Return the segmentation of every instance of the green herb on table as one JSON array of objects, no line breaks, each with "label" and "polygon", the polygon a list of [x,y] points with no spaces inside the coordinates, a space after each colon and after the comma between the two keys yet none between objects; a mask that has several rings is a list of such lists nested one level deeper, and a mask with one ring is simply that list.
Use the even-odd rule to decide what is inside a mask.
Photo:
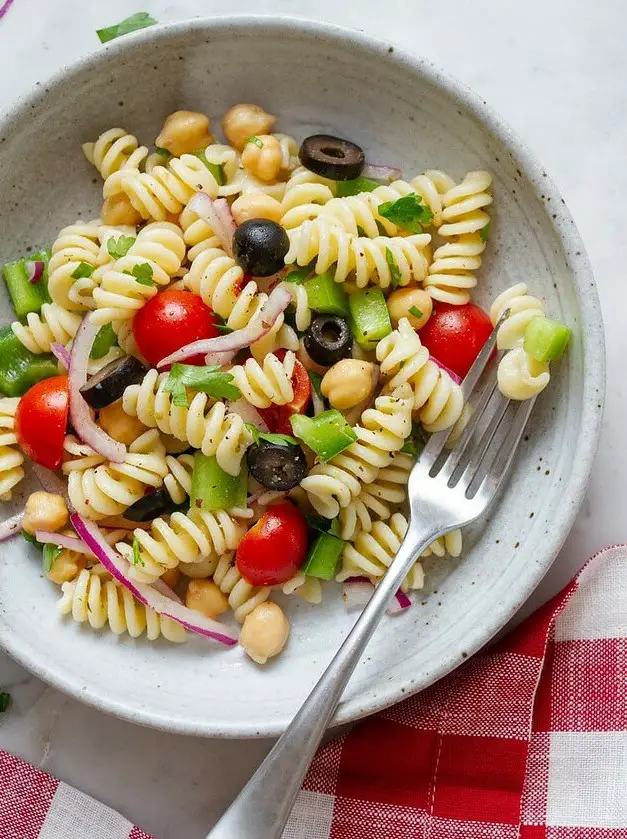
[{"label": "green herb on table", "polygon": [[6,712],[10,703],[11,698],[9,693],[5,692],[0,692],[0,713]]},{"label": "green herb on table", "polygon": [[148,12],[137,12],[117,24],[95,31],[102,44],[132,32],[158,23]]},{"label": "green herb on table", "polygon": [[380,204],[377,210],[379,215],[411,233],[423,233],[423,225],[428,225],[432,220],[433,214],[429,207],[422,203],[420,196],[415,193],[411,193],[397,200]]}]

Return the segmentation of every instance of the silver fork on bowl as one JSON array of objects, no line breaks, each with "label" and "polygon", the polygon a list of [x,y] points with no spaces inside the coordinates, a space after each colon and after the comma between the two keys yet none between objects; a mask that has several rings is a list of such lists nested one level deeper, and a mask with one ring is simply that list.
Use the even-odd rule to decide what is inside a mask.
[{"label": "silver fork on bowl", "polygon": [[415,561],[436,538],[475,520],[486,511],[506,479],[535,401],[511,402],[498,393],[494,368],[488,377],[482,377],[495,348],[497,329],[509,313],[505,311],[462,384],[464,400],[475,397],[473,413],[466,427],[453,447],[445,447],[450,430],[432,435],[413,468],[408,481],[410,512],[409,527],[398,552],[351,631],[287,729],[277,742],[257,771],[206,839],[280,839],[304,777],[321,739],[335,712],[343,692],[377,625]]}]

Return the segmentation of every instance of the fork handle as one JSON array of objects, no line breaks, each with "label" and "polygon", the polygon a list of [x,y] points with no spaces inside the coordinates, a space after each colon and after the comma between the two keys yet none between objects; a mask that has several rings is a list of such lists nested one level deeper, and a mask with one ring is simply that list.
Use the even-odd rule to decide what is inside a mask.
[{"label": "fork handle", "polygon": [[293,720],[240,794],[205,839],[280,839],[305,775],[321,739],[333,716],[345,688],[365,648],[382,616],[415,560],[443,532],[413,518],[412,522],[397,554],[353,628]]}]

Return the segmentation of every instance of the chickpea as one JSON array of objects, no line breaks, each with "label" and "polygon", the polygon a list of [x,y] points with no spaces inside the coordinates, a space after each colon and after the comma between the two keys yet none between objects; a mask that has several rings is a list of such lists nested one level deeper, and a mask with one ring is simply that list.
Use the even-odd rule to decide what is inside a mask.
[{"label": "chickpea", "polygon": [[332,406],[340,410],[346,410],[358,404],[366,399],[373,393],[377,380],[377,367],[374,363],[353,359],[342,359],[330,368],[323,377],[321,384],[321,393],[328,398]]},{"label": "chickpea", "polygon": [[407,318],[414,329],[420,329],[426,324],[432,313],[433,306],[432,299],[426,290],[416,287],[410,286],[398,289],[390,294],[387,301],[388,312],[393,323],[396,327],[401,318]]},{"label": "chickpea", "polygon": [[275,180],[280,172],[282,156],[280,142],[273,135],[260,135],[252,137],[248,140],[242,153],[241,160],[244,167],[252,174],[262,180],[269,182]]},{"label": "chickpea", "polygon": [[144,425],[135,417],[130,416],[123,411],[122,405],[122,401],[119,400],[99,410],[99,423],[104,430],[108,434],[115,440],[126,445],[133,443],[146,429]]},{"label": "chickpea", "polygon": [[167,570],[162,576],[161,578],[166,585],[173,589],[177,586],[180,580],[181,576],[180,572],[177,568],[173,568]]},{"label": "chickpea", "polygon": [[179,454],[189,449],[189,443],[184,440],[182,441],[172,435],[167,435],[162,433],[160,436],[166,450],[166,454]]},{"label": "chickpea", "polygon": [[177,158],[186,153],[192,153],[209,145],[213,139],[210,132],[210,121],[208,117],[201,113],[184,110],[179,110],[169,115],[166,119],[162,129],[155,142],[156,147],[165,149]]},{"label": "chickpea", "polygon": [[42,491],[38,491],[31,494],[26,502],[23,519],[22,526],[27,533],[34,535],[37,530],[57,531],[67,523],[69,515],[66,503],[62,496]]},{"label": "chickpea", "polygon": [[222,125],[224,133],[231,145],[242,152],[249,137],[264,135],[272,131],[276,118],[263,110],[260,106],[249,104],[239,104],[230,108],[223,118]]},{"label": "chickpea", "polygon": [[212,619],[222,614],[229,609],[227,596],[220,589],[216,583],[209,579],[193,579],[189,583],[185,598],[185,605],[189,608],[197,611],[209,618]]},{"label": "chickpea", "polygon": [[240,195],[234,202],[231,207],[232,214],[235,220],[238,225],[250,219],[257,218],[269,219],[274,221],[279,222],[283,213],[283,209],[281,203],[275,198],[260,192],[251,192]]},{"label": "chickpea", "polygon": [[269,659],[279,654],[286,644],[289,634],[290,627],[288,619],[277,604],[270,602],[266,602],[259,605],[245,618],[240,635],[240,644],[248,655],[258,664],[265,664]]},{"label": "chickpea", "polygon": [[125,193],[117,193],[105,199],[101,211],[101,217],[105,225],[119,226],[128,225],[135,226],[141,222],[142,217],[133,206]]},{"label": "chickpea", "polygon": [[56,584],[61,585],[74,579],[81,570],[86,567],[86,558],[82,555],[66,549],[64,549],[54,561],[51,568],[47,573],[47,578]]}]

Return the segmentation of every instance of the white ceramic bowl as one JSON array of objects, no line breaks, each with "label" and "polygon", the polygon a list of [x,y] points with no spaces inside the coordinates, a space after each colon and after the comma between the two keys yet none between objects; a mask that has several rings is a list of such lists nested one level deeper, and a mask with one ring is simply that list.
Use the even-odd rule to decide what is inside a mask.
[{"label": "white ceramic bowl", "polygon": [[[518,609],[548,569],[569,530],[584,493],[598,437],[604,391],[603,329],[593,278],[574,222],[543,168],[494,113],[472,93],[421,59],[358,33],[287,18],[216,18],[151,28],[109,44],[61,73],[16,105],[0,124],[0,217],[3,261],[22,253],[27,246],[50,243],[58,229],[76,219],[97,215],[101,183],[83,157],[79,145],[109,127],[122,124],[150,145],[167,113],[182,106],[208,112],[216,121],[234,102],[256,102],[279,115],[280,128],[300,138],[319,129],[348,137],[363,146],[372,161],[400,163],[407,174],[440,167],[459,179],[468,169],[489,169],[494,175],[493,225],[477,291],[484,304],[513,281],[525,281],[546,300],[550,314],[573,326],[574,338],[566,359],[554,367],[552,384],[539,400],[509,488],[487,522],[468,531],[463,561],[439,561],[431,588],[408,614],[383,621],[339,708],[336,722],[345,722],[388,706],[444,675],[487,642]],[[171,731],[224,737],[274,735],[283,730],[355,619],[346,613],[335,586],[328,586],[321,608],[291,601],[292,637],[281,659],[262,669],[251,663],[241,650],[222,651],[199,639],[180,647],[100,633],[56,617],[57,590],[42,577],[39,561],[20,538],[3,545],[0,566],[0,642],[10,654],[43,679],[74,696],[127,719]],[[2,297],[2,320],[12,317],[6,295]]]}]

